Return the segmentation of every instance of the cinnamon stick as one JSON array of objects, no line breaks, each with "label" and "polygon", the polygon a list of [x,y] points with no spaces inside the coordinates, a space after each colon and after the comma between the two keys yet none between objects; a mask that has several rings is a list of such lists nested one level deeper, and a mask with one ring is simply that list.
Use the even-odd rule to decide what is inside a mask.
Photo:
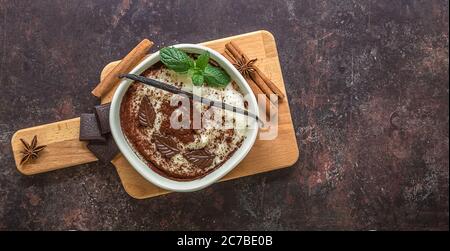
[{"label": "cinnamon stick", "polygon": [[223,55],[223,56],[233,64],[234,64],[236,63],[232,55],[229,54],[229,51],[225,50],[225,52],[221,54]]},{"label": "cinnamon stick", "polygon": [[[252,79],[253,81],[259,88],[267,97],[270,97],[270,94],[274,94],[270,88],[265,84],[263,79],[255,72],[251,72],[249,76],[245,76],[243,77],[248,77]],[[234,63],[236,63],[237,59],[243,57],[245,58],[243,59],[247,61],[249,60],[246,55],[239,53],[234,47],[229,44],[226,44],[225,54],[226,54],[228,58],[233,58]]]},{"label": "cinnamon stick", "polygon": [[[256,83],[260,83],[261,85],[265,84],[268,88],[280,98],[278,99],[283,99],[285,96],[281,90],[256,66],[254,66],[255,71],[256,71],[259,76],[263,81],[258,81],[254,79]],[[241,55],[245,60],[249,60],[249,58],[243,52],[237,44],[236,42],[232,41],[226,45],[226,48],[231,51],[230,52],[234,54]],[[261,89],[265,89],[264,87]]]},{"label": "cinnamon stick", "polygon": [[[277,109],[273,104],[269,98],[249,76],[247,79],[246,77],[247,82],[255,95],[257,97],[257,101],[263,95],[265,98],[265,110],[267,118],[270,118],[270,111],[273,110]],[[262,106],[261,108],[263,108]]]},{"label": "cinnamon stick", "polygon": [[264,93],[268,97],[270,98],[270,94],[274,94],[274,92],[270,89],[268,85],[265,84],[263,79],[261,78],[257,72],[251,72],[250,75],[251,79],[257,84]]},{"label": "cinnamon stick", "polygon": [[284,99],[285,95],[284,94],[269,78],[257,67],[255,67],[256,72],[257,74],[267,85],[278,97],[280,99]]},{"label": "cinnamon stick", "polygon": [[[266,100],[265,105],[264,109],[265,108],[267,118],[270,118],[270,111],[274,109],[276,109],[270,100],[270,99],[259,87],[252,79],[250,76],[244,76],[244,77],[255,95],[257,98],[258,99],[263,94]],[[230,53],[230,52],[225,51],[222,55],[233,64],[237,62],[235,60],[233,57]]]},{"label": "cinnamon stick", "polygon": [[149,50],[153,46],[153,42],[147,39],[144,39],[129,53],[121,60],[119,64],[112,69],[106,76],[96,87],[92,92],[93,95],[97,97],[101,97],[104,95],[120,81],[118,77],[120,74],[127,73],[138,63],[146,56]]},{"label": "cinnamon stick", "polygon": [[225,48],[232,54],[234,58],[239,58],[244,57],[244,59],[248,61],[250,59],[247,56],[241,53],[235,48],[231,42],[225,45]]}]

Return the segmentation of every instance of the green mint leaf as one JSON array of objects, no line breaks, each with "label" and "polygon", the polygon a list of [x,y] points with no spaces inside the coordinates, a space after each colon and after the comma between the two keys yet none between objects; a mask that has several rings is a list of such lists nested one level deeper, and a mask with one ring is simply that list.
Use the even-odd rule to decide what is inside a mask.
[{"label": "green mint leaf", "polygon": [[187,72],[188,75],[192,77],[195,73],[200,72],[194,68],[190,68]]},{"label": "green mint leaf", "polygon": [[160,54],[161,62],[165,65],[170,69],[175,71],[176,72],[186,72],[195,65],[192,59],[183,51],[179,49],[172,47],[165,47],[160,50]]},{"label": "green mint leaf", "polygon": [[209,61],[210,55],[208,51],[207,51],[200,55],[199,55],[195,62],[196,69],[197,68],[201,70],[204,70],[206,66],[207,66]]},{"label": "green mint leaf", "polygon": [[202,85],[204,82],[204,77],[201,72],[197,72],[192,75],[192,79],[193,85],[198,86]]},{"label": "green mint leaf", "polygon": [[204,79],[208,85],[215,87],[225,87],[231,80],[230,76],[227,73],[221,69],[208,64],[205,68],[203,72]]}]

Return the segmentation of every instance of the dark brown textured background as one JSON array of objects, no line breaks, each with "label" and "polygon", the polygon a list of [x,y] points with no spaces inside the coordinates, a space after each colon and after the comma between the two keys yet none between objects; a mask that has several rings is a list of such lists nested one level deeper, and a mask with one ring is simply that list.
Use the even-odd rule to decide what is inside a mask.
[{"label": "dark brown textured background", "polygon": [[[189,230],[234,229],[289,230],[332,229],[449,230],[449,76],[448,1],[366,1],[296,1],[292,0],[212,1],[118,1],[102,0],[94,1],[0,0],[0,229],[162,229],[185,229]],[[174,194],[141,201],[135,200],[125,194],[113,165],[96,163],[30,177],[21,176],[16,170],[11,156],[10,139],[15,130],[26,127],[75,117],[84,112],[92,112],[97,100],[89,95],[98,80],[100,71],[107,62],[120,58],[143,38],[151,38],[158,47],[183,42],[195,43],[261,29],[270,30],[276,38],[300,150],[300,160],[291,168],[214,185],[202,191],[186,194]]]}]

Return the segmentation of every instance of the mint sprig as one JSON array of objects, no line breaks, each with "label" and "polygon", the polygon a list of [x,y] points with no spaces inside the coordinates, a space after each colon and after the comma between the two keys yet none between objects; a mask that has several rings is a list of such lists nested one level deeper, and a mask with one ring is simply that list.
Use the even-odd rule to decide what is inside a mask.
[{"label": "mint sprig", "polygon": [[206,52],[202,54],[198,56],[198,57],[195,61],[195,67],[199,69],[200,70],[204,70],[207,65],[208,65],[210,56],[209,52]]},{"label": "mint sprig", "polygon": [[219,87],[226,86],[230,81],[230,77],[221,69],[208,64],[205,68],[203,72],[203,75],[206,82],[210,85],[215,87]]},{"label": "mint sprig", "polygon": [[191,78],[194,85],[199,86],[206,82],[209,85],[215,87],[225,87],[231,80],[230,76],[224,71],[220,68],[211,65],[209,62],[210,55],[208,51],[198,56],[196,60],[194,60],[182,50],[172,47],[167,47],[160,50],[160,57],[163,64],[168,68],[178,73],[185,73],[189,74]]},{"label": "mint sprig", "polygon": [[161,49],[160,54],[161,61],[165,64],[168,68],[180,73],[187,72],[194,64],[193,60],[183,51],[173,48],[168,47],[170,48],[165,48]]}]

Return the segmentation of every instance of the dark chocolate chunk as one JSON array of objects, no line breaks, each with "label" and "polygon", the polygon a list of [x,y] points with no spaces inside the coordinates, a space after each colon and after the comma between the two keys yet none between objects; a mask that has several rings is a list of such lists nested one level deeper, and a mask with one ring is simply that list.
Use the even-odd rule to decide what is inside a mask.
[{"label": "dark chocolate chunk", "polygon": [[119,152],[119,150],[116,144],[112,135],[111,134],[107,134],[105,135],[106,139],[106,142],[90,142],[87,146],[88,149],[101,161],[106,163],[111,161]]},{"label": "dark chocolate chunk", "polygon": [[97,117],[98,123],[99,124],[101,133],[104,134],[108,133],[112,130],[110,130],[109,118],[110,104],[112,103],[108,103],[96,106],[95,107],[95,113]]},{"label": "dark chocolate chunk", "polygon": [[99,141],[103,142],[107,140],[106,139],[101,133],[96,117],[96,115],[94,114],[83,113],[80,117],[80,132],[79,139],[82,141]]}]

